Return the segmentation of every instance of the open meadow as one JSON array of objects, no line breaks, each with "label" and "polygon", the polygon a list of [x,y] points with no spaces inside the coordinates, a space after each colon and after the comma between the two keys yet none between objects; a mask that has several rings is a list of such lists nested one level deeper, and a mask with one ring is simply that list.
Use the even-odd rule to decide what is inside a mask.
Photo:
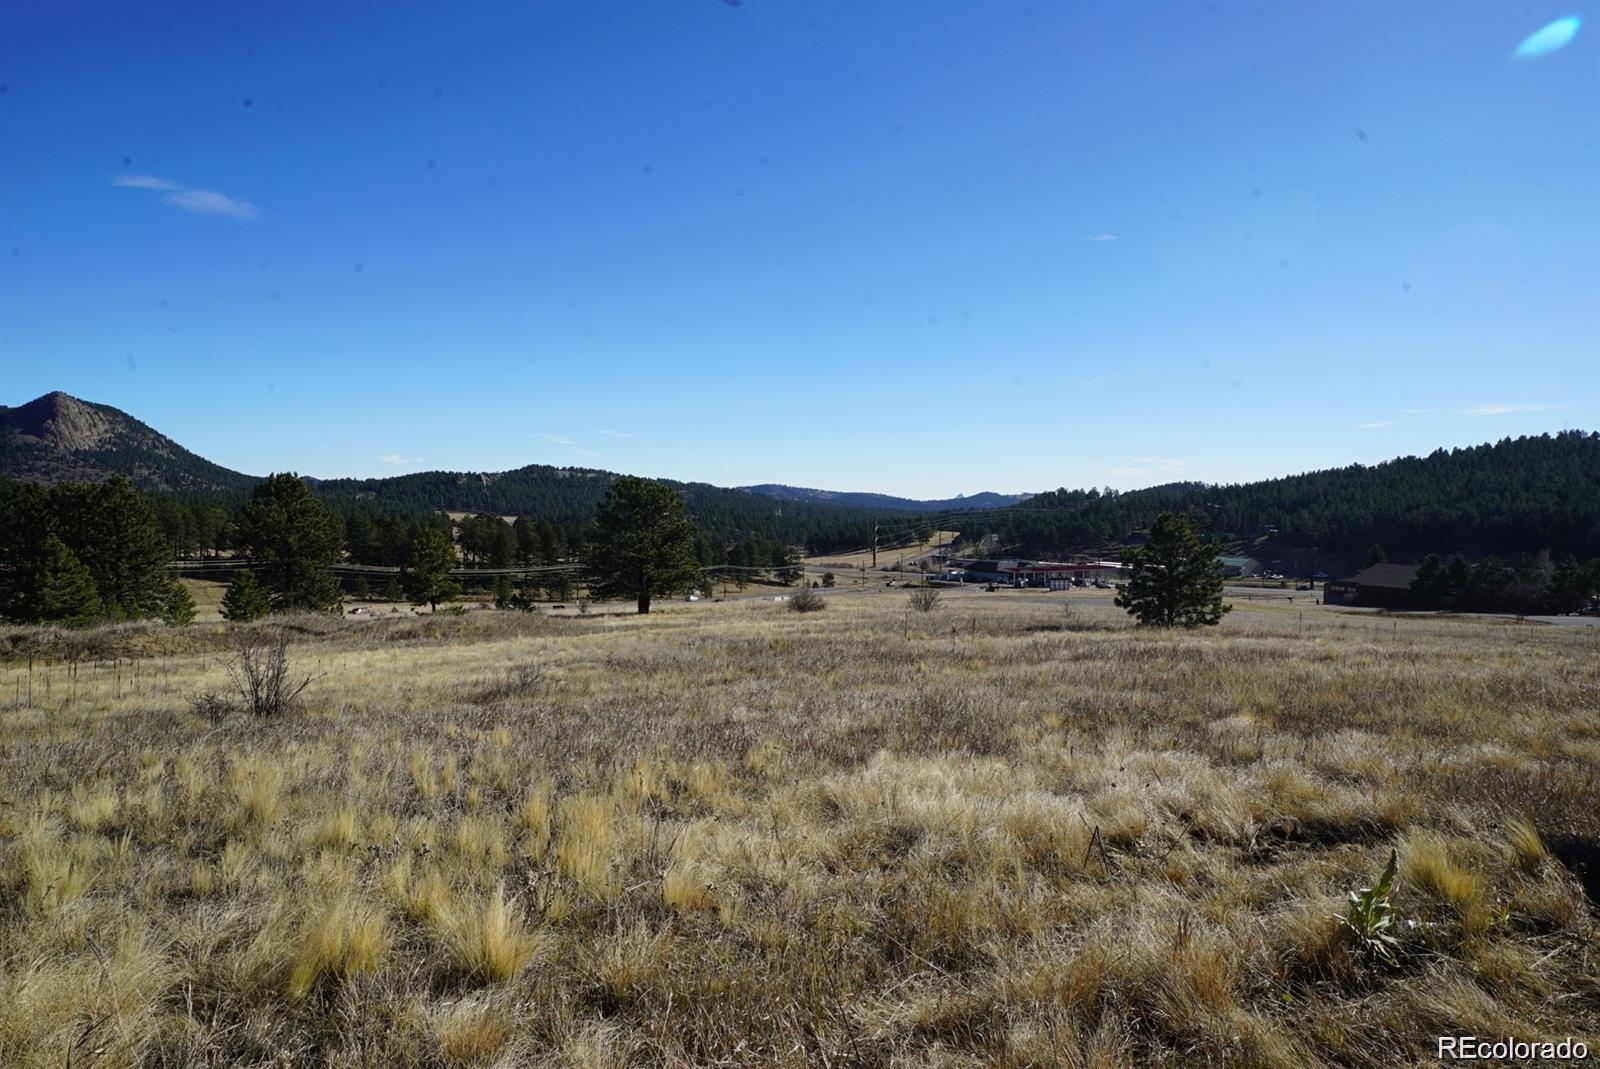
[{"label": "open meadow", "polygon": [[[922,615],[892,591],[829,597],[826,611],[799,615],[770,600],[667,606],[649,616],[288,617],[240,627],[133,625],[78,632],[17,628],[0,634],[0,1064],[7,1066],[1384,1066],[1433,1064],[1437,1034],[1600,1039],[1600,922],[1578,874],[1600,838],[1600,630],[1428,618],[1399,620],[1242,603],[1219,627],[1198,632],[1139,631],[1113,607],[953,599]],[[233,640],[284,629],[292,671],[314,675],[298,710],[272,719],[222,707]],[[1376,883],[1393,848],[1399,857],[1390,924],[1352,931],[1347,893]]]}]

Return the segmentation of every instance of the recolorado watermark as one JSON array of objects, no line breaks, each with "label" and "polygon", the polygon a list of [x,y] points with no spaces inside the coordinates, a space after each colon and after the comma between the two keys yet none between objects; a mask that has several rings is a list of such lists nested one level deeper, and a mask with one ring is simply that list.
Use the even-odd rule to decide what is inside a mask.
[{"label": "recolorado watermark", "polygon": [[1589,1058],[1589,1048],[1585,1042],[1568,1037],[1558,1041],[1534,1041],[1511,1038],[1492,1039],[1467,1035],[1439,1036],[1437,1042],[1437,1058],[1443,1060],[1516,1062],[1555,1061],[1581,1061]]}]

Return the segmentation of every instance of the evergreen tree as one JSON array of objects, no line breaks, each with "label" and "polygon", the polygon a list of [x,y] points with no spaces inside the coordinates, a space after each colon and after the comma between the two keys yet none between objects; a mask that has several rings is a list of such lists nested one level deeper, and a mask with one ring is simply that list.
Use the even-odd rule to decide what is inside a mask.
[{"label": "evergreen tree", "polygon": [[370,585],[368,579],[364,576],[358,576],[353,583],[353,596],[359,600],[370,600],[371,596]]},{"label": "evergreen tree", "polygon": [[138,619],[164,615],[171,581],[166,566],[173,552],[161,533],[150,500],[135,490],[128,480],[118,477],[99,484],[62,485],[50,491],[55,522],[52,528],[92,575],[105,614],[116,619]]},{"label": "evergreen tree", "polygon": [[516,595],[512,580],[509,575],[503,574],[497,577],[495,586],[494,601],[497,608],[504,609],[511,608]]},{"label": "evergreen tree", "polygon": [[252,571],[246,569],[235,572],[225,593],[221,606],[222,616],[232,622],[246,622],[260,618],[266,615],[270,607],[268,596]]},{"label": "evergreen tree", "polygon": [[436,612],[438,602],[449,600],[460,593],[460,587],[449,574],[457,565],[455,547],[449,536],[437,528],[429,528],[419,534],[412,544],[408,561],[407,582],[412,602],[417,605],[428,604],[431,610]]},{"label": "evergreen tree", "polygon": [[1598,562],[1592,562],[1588,568],[1580,564],[1576,558],[1568,557],[1559,563],[1555,568],[1544,597],[1544,606],[1548,611],[1560,614],[1574,613],[1583,609],[1594,594],[1594,578]]},{"label": "evergreen tree", "polygon": [[391,576],[385,585],[383,598],[391,602],[398,602],[404,599],[404,593],[400,580],[398,576]]},{"label": "evergreen tree", "polygon": [[1430,554],[1425,558],[1412,579],[1410,589],[1414,603],[1420,609],[1435,609],[1443,607],[1446,597],[1446,588],[1448,580],[1444,564],[1436,554]]},{"label": "evergreen tree", "polygon": [[522,567],[528,567],[535,563],[540,553],[539,541],[537,527],[528,516],[523,515],[517,517],[512,526],[512,531],[516,546],[516,561]]},{"label": "evergreen tree", "polygon": [[1444,575],[1440,585],[1440,608],[1461,611],[1465,611],[1467,607],[1466,601],[1474,570],[1460,554],[1452,556],[1445,568]]},{"label": "evergreen tree", "polygon": [[648,614],[654,594],[673,594],[690,588],[700,579],[701,571],[694,554],[695,530],[678,492],[663,483],[634,477],[621,477],[612,486],[601,503],[596,522],[585,547],[584,558],[591,594],[597,597],[624,597],[636,599],[639,614]]},{"label": "evergreen tree", "polygon": [[1381,544],[1374,543],[1369,550],[1367,563],[1369,567],[1380,563],[1384,563],[1387,559],[1386,554]]},{"label": "evergreen tree", "polygon": [[273,611],[300,610],[323,612],[336,610],[341,601],[340,589],[329,568],[340,560],[344,526],[324,504],[312,496],[304,481],[291,472],[269,475],[255,490],[239,519],[238,542],[248,556],[265,564],[263,575]]},{"label": "evergreen tree", "polygon": [[103,607],[90,571],[60,539],[53,535],[47,535],[44,540],[35,583],[36,599],[36,618],[38,622],[68,627],[85,627],[95,622],[102,617]]},{"label": "evergreen tree", "polygon": [[172,579],[162,617],[166,623],[176,626],[186,626],[193,623],[196,613],[194,602],[186,587],[176,579]]},{"label": "evergreen tree", "polygon": [[53,526],[48,493],[37,485],[0,480],[0,617],[28,624],[38,619],[37,580],[44,554],[44,543]]},{"label": "evergreen tree", "polygon": [[1192,627],[1217,624],[1230,607],[1222,603],[1222,574],[1217,559],[1222,547],[1218,540],[1199,538],[1192,519],[1184,515],[1162,513],[1152,526],[1147,541],[1128,555],[1129,582],[1117,585],[1116,605],[1130,611],[1143,625]]},{"label": "evergreen tree", "polygon": [[1472,570],[1460,608],[1465,611],[1476,612],[1490,612],[1505,608],[1514,582],[1514,573],[1497,557],[1489,557],[1482,561]]}]

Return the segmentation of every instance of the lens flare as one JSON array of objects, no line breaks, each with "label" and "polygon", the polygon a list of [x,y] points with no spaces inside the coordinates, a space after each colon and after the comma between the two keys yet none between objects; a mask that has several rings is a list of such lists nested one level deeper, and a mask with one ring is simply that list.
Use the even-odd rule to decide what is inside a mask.
[{"label": "lens flare", "polygon": [[1580,16],[1570,15],[1553,21],[1538,30],[1521,43],[1513,54],[1513,58],[1531,58],[1546,55],[1556,51],[1570,43],[1577,33],[1582,21]]}]

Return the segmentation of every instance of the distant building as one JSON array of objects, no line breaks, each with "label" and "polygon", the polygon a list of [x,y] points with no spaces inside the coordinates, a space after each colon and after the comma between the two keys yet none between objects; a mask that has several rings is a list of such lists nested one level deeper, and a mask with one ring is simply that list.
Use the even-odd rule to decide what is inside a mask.
[{"label": "distant building", "polygon": [[1341,580],[1329,580],[1324,587],[1324,604],[1376,607],[1401,610],[1414,608],[1410,587],[1418,566],[1401,564],[1379,563],[1370,566],[1353,577]]},{"label": "distant building", "polygon": [[1260,562],[1254,558],[1242,556],[1219,556],[1218,561],[1224,576],[1228,578],[1241,577],[1253,575],[1262,569]]},{"label": "distant building", "polygon": [[1001,583],[1009,585],[1020,584],[1058,589],[1073,585],[1074,581],[1116,580],[1124,574],[1123,565],[1116,561],[1094,561],[1075,563],[1008,560],[970,560],[957,562],[966,581]]},{"label": "distant building", "polygon": [[966,581],[1002,583],[1011,583],[1015,581],[1018,567],[1021,562],[1013,560],[969,560],[957,562],[964,573]]}]

